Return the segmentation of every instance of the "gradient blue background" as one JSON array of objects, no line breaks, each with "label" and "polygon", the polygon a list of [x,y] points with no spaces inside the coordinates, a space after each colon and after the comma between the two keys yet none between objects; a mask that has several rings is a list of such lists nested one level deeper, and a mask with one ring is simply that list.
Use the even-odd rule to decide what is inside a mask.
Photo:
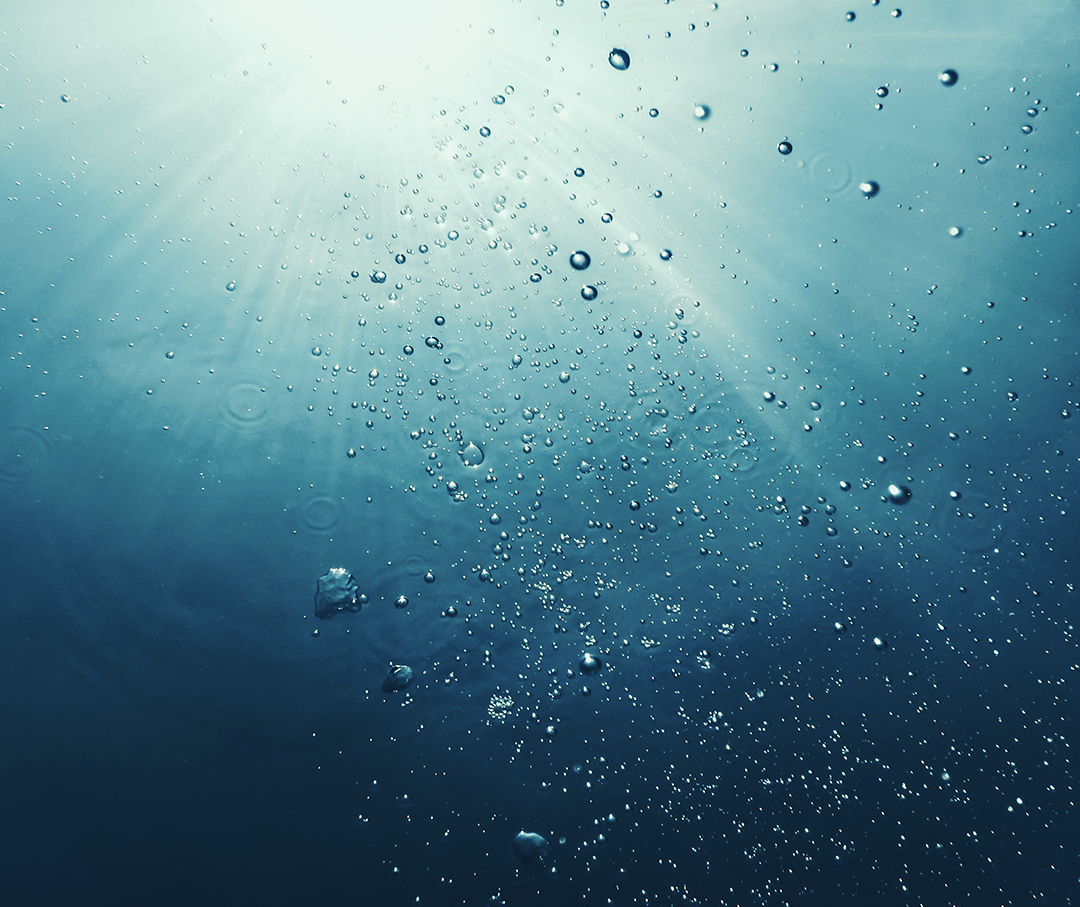
[{"label": "gradient blue background", "polygon": [[[1080,899],[1075,758],[1078,359],[1079,9],[1071,2],[872,3],[516,2],[14,3],[0,13],[0,729],[0,901],[6,904],[855,905],[1067,905]],[[360,613],[314,617],[315,582],[333,566],[350,570],[367,601]],[[558,873],[536,879],[510,852],[521,829],[547,838]],[[392,663],[415,670],[407,691],[381,691]],[[596,676],[578,671],[586,650],[605,661]],[[883,500],[893,483],[913,493],[902,506]],[[608,65],[613,47],[630,53],[629,70]],[[485,453],[474,467],[459,456],[469,442]],[[579,248],[592,257],[580,273],[568,261]]]}]

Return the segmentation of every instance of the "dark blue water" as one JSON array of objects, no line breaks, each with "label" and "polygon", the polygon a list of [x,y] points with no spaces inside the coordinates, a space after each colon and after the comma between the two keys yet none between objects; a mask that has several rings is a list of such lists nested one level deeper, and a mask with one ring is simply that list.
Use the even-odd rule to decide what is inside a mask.
[{"label": "dark blue water", "polygon": [[6,54],[0,102],[3,240],[0,258],[0,903],[15,904],[833,905],[1070,905],[1080,897],[1075,758],[1078,351],[1076,10],[1042,2],[875,5],[591,2],[436,4],[195,4],[164,11],[133,4],[20,6],[0,16]]}]

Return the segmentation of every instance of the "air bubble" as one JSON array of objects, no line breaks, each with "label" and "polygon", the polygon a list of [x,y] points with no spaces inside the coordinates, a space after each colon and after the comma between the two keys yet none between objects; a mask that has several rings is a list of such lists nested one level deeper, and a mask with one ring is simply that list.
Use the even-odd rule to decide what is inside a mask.
[{"label": "air bubble", "polygon": [[595,675],[603,668],[603,661],[599,656],[587,652],[581,658],[579,664],[579,668],[582,674],[589,675]]},{"label": "air bubble", "polygon": [[941,83],[946,86],[954,86],[958,81],[958,73],[952,69],[946,69],[939,74],[938,78]]},{"label": "air bubble", "polygon": [[358,586],[350,572],[346,568],[336,567],[331,569],[317,580],[317,587],[314,602],[315,615],[322,619],[329,619],[341,611],[357,612],[361,610],[361,600],[358,594]]},{"label": "air bubble", "polygon": [[532,875],[537,876],[554,873],[553,856],[551,848],[547,841],[539,834],[522,831],[515,836],[512,847],[512,852],[524,869]]},{"label": "air bubble", "polygon": [[470,467],[476,467],[482,464],[484,457],[484,453],[481,447],[473,442],[468,442],[460,453],[463,464]]},{"label": "air bubble", "polygon": [[393,665],[389,673],[382,683],[381,688],[386,693],[392,693],[405,689],[412,681],[414,673],[411,667],[404,665]]},{"label": "air bubble", "polygon": [[624,71],[628,69],[630,65],[630,57],[627,51],[618,48],[614,48],[609,52],[608,60],[611,66],[615,69],[620,71]]},{"label": "air bubble", "polygon": [[586,252],[579,250],[571,254],[569,261],[572,268],[579,271],[587,269],[591,263],[591,258]]},{"label": "air bubble", "polygon": [[596,287],[591,285],[584,285],[580,291],[583,299],[587,301],[591,301],[596,299],[598,295],[598,291]]},{"label": "air bubble", "polygon": [[793,147],[791,143],[787,141],[783,141],[778,144],[777,149],[781,155],[787,155],[791,154]]},{"label": "air bubble", "polygon": [[912,492],[908,487],[891,483],[886,490],[887,498],[888,502],[897,505],[903,505],[912,499]]}]

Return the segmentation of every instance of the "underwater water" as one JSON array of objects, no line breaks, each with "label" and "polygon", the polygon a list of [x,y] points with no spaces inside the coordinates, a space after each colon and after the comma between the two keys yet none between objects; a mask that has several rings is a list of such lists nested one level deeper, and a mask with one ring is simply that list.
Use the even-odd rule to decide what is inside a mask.
[{"label": "underwater water", "polygon": [[1080,244],[1080,9],[1046,0],[883,4],[630,0],[311,2],[59,3],[5,6],[0,104],[0,541],[0,901],[9,904],[665,905],[991,905],[1080,903],[1076,727]]}]

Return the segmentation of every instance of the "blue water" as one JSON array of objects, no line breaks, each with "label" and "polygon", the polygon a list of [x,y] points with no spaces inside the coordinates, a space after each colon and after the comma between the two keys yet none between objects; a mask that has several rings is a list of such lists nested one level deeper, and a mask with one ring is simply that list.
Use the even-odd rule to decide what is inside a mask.
[{"label": "blue water", "polygon": [[576,2],[512,4],[197,2],[166,10],[118,2],[16,6],[2,13],[0,265],[0,901],[6,904],[718,905],[1069,905],[1080,898],[1074,727],[1078,432],[1077,9],[1047,2],[876,5]]}]

